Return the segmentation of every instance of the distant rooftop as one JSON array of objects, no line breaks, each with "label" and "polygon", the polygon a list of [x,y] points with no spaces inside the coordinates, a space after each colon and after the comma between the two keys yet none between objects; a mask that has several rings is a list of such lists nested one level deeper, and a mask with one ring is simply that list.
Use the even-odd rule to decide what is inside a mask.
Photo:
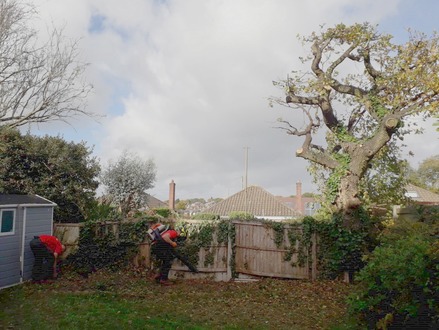
[{"label": "distant rooftop", "polygon": [[274,218],[284,219],[301,217],[298,212],[282,203],[277,198],[260,187],[256,186],[251,186],[229,197],[215,205],[205,210],[203,213],[207,213],[216,214],[222,217],[228,217],[231,212],[244,212],[249,213],[258,218],[265,218],[269,219]]},{"label": "distant rooftop", "polygon": [[149,209],[160,208],[165,208],[169,205],[153,196],[148,194],[146,202],[146,206],[147,205]]},{"label": "distant rooftop", "polygon": [[439,194],[437,194],[428,190],[419,187],[412,184],[408,184],[405,189],[406,189],[406,191],[405,196],[409,198],[415,202],[419,204],[424,204],[439,205]]}]

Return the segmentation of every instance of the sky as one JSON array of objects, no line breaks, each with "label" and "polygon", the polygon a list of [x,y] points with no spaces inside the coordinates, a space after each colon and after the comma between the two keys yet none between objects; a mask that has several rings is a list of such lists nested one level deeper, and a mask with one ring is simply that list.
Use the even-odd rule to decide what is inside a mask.
[{"label": "sky", "polygon": [[[88,99],[87,110],[100,115],[99,119],[84,117],[71,120],[69,124],[54,122],[30,127],[31,133],[63,136],[68,141],[86,141],[104,168],[110,160],[116,160],[125,150],[146,160],[153,159],[157,168],[156,186],[147,192],[161,200],[169,198],[169,183],[174,179],[177,199],[204,198],[225,198],[241,190],[245,183],[262,187],[273,195],[289,196],[296,193],[296,182],[302,182],[302,192],[318,192],[307,170],[308,162],[294,155],[303,142],[301,138],[288,135],[278,127],[277,119],[282,117],[300,126],[305,120],[302,114],[280,106],[269,107],[269,97],[283,97],[283,91],[273,85],[273,81],[285,79],[292,70],[303,69],[298,57],[310,51],[296,38],[319,30],[321,25],[332,26],[338,23],[349,24],[368,21],[379,26],[379,32],[393,34],[396,42],[405,42],[408,28],[431,34],[438,26],[439,1],[433,0],[306,0],[73,0],[33,0],[39,15],[34,23],[43,38],[51,27],[62,28],[66,38],[79,41],[79,60],[88,63],[85,79],[95,87]],[[410,136],[404,141],[415,154],[409,160],[414,168],[424,159],[437,153],[438,134],[430,123],[424,124],[426,131],[425,136]]]}]

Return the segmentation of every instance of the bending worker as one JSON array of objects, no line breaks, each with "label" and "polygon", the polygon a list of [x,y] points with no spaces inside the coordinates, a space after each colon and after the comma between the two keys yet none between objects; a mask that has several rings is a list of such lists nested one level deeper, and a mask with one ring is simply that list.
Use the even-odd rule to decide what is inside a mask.
[{"label": "bending worker", "polygon": [[176,230],[172,229],[168,229],[161,233],[159,239],[155,240],[152,244],[152,252],[155,256],[161,263],[160,268],[160,274],[155,276],[155,280],[159,283],[163,285],[171,285],[168,279],[169,272],[172,266],[172,261],[174,260],[175,256],[173,249],[178,245],[175,241],[179,234]]},{"label": "bending worker", "polygon": [[41,281],[57,277],[57,270],[56,265],[58,257],[62,254],[65,249],[65,246],[61,244],[57,237],[49,235],[42,235],[36,236],[30,242],[30,246],[33,253],[35,259],[32,271],[32,279],[35,281]]}]

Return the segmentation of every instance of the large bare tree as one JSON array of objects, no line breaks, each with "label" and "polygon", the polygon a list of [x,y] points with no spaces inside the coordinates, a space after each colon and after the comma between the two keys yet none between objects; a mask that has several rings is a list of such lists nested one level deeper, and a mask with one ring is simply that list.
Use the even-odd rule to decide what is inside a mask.
[{"label": "large bare tree", "polygon": [[32,123],[45,122],[55,120],[66,121],[75,115],[89,114],[85,109],[85,100],[92,86],[82,81],[85,64],[77,62],[77,41],[70,42],[62,36],[61,32],[53,29],[47,42],[41,44],[37,31],[30,26],[30,22],[36,13],[33,7],[18,1],[10,0],[0,0],[0,126],[17,127]]},{"label": "large bare tree", "polygon": [[[301,60],[311,66],[308,72],[294,72],[285,80],[274,83],[286,89],[286,100],[278,99],[274,101],[286,106],[303,111],[307,120],[302,126],[284,119],[278,119],[288,134],[305,138],[303,144],[296,152],[296,156],[304,158],[330,172],[326,182],[326,196],[330,197],[334,212],[342,212],[345,216],[345,226],[353,228],[359,226],[359,220],[353,216],[354,212],[362,203],[360,192],[361,179],[365,176],[375,158],[395,147],[395,138],[403,139],[403,135],[412,133],[418,128],[412,119],[416,116],[429,116],[437,113],[439,98],[439,51],[438,36],[435,32],[430,38],[423,34],[409,31],[409,41],[400,45],[392,43],[392,36],[378,33],[377,28],[367,23],[348,26],[340,24],[302,39],[304,43],[310,45],[311,52],[308,57]],[[318,131],[326,133],[325,143],[314,143],[315,135]]]}]

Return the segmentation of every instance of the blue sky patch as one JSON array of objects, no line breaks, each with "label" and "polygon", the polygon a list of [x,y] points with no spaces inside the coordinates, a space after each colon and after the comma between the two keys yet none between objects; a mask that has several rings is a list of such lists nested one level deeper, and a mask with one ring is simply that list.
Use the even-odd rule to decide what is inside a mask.
[{"label": "blue sky patch", "polygon": [[88,32],[92,34],[97,34],[102,33],[106,30],[110,30],[118,35],[124,40],[128,40],[130,36],[128,32],[124,29],[120,27],[115,26],[108,22],[108,18],[106,16],[98,14],[94,14],[93,16],[92,14],[90,21],[89,20]]},{"label": "blue sky patch", "polygon": [[89,23],[88,32],[91,33],[100,33],[104,31],[105,29],[105,25],[106,17],[102,15],[96,14],[97,15],[92,15],[92,16]]},{"label": "blue sky patch", "polygon": [[108,110],[107,114],[111,116],[118,116],[123,114],[125,110],[124,100],[130,95],[132,89],[131,85],[128,81],[115,77],[106,77],[106,81],[110,84],[112,88],[111,101],[111,105]]}]

